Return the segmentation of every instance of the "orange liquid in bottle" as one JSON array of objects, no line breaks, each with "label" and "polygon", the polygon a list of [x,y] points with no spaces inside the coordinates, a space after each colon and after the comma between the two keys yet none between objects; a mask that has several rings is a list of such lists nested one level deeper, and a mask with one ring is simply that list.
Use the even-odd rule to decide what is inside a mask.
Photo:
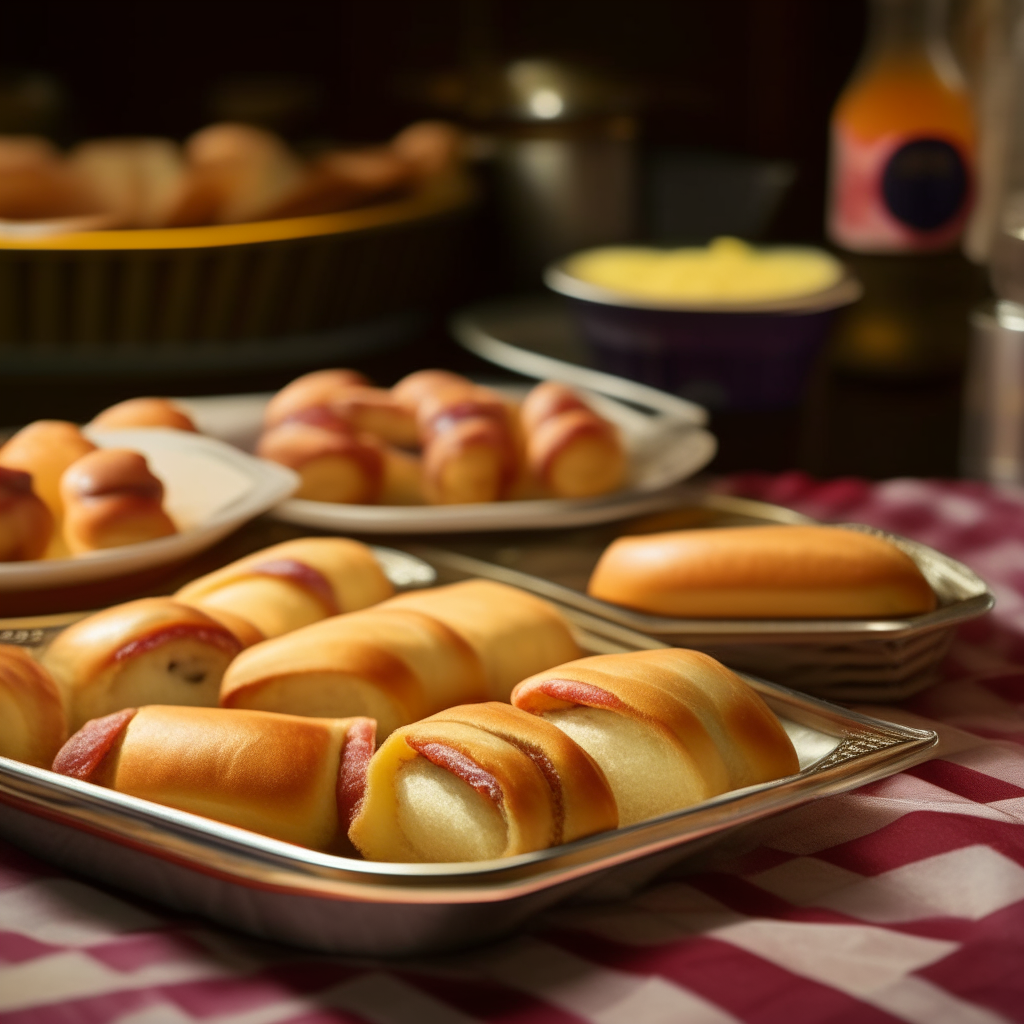
[{"label": "orange liquid in bottle", "polygon": [[[902,37],[886,47],[885,39],[845,89],[834,109],[832,120],[832,174],[828,229],[834,243],[858,252],[907,252],[946,249],[956,243],[969,211],[972,188],[971,167],[975,142],[971,106],[951,59],[924,35],[915,40]],[[882,0],[881,9],[899,8],[899,0]]]}]

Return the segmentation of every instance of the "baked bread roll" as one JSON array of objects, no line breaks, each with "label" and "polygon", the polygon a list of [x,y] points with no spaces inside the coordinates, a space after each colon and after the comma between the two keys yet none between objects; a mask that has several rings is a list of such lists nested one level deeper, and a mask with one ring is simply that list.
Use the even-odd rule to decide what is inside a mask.
[{"label": "baked bread roll", "polygon": [[572,389],[553,381],[545,381],[533,388],[524,401],[520,412],[526,438],[526,457],[530,473],[556,497],[577,498],[590,497],[610,492],[621,486],[628,470],[626,455],[616,427],[593,411]]},{"label": "baked bread roll", "polygon": [[380,500],[382,505],[421,505],[427,503],[424,480],[422,459],[417,455],[389,446],[384,446],[384,475]]},{"label": "baked bread roll", "polygon": [[319,408],[329,409],[332,400],[340,393],[353,387],[370,386],[370,381],[362,374],[357,371],[346,369],[325,369],[298,377],[276,393],[267,404],[264,414],[264,427],[271,428],[310,409]]},{"label": "baked bread roll", "polygon": [[163,483],[151,472],[144,455],[125,449],[100,449],[83,456],[66,469],[61,479],[61,498],[64,509],[63,534],[66,545],[73,554],[138,543],[172,535],[178,530],[162,506]]},{"label": "baked bread roll", "polygon": [[588,593],[595,598],[658,615],[692,618],[844,618],[916,615],[936,608],[936,596],[912,559],[890,542],[871,534],[825,526],[768,526],[685,530],[616,539],[603,553],[589,580]]},{"label": "baked bread roll", "polygon": [[394,136],[390,144],[393,151],[414,168],[417,177],[422,180],[442,173],[456,166],[461,158],[465,143],[464,133],[454,125],[446,121],[428,120],[413,123]]},{"label": "baked bread roll", "polygon": [[101,209],[87,184],[61,158],[55,147],[47,140],[37,136],[2,136],[0,140],[0,220],[29,221],[76,217],[100,213]]},{"label": "baked bread roll", "polygon": [[186,140],[185,150],[196,195],[192,216],[200,217],[201,197],[211,203],[210,219],[216,223],[238,223],[262,219],[273,214],[275,208],[300,187],[305,175],[305,168],[281,138],[270,132],[246,124],[220,123],[201,129]]},{"label": "baked bread roll", "polygon": [[449,371],[437,369],[414,371],[395,384],[391,390],[393,398],[413,411],[417,411],[422,401],[433,394],[452,388],[472,388],[476,387],[468,378]]},{"label": "baked bread roll", "polygon": [[228,613],[250,622],[265,638],[273,638],[328,617],[368,607],[393,596],[394,588],[370,549],[357,541],[332,537],[310,537],[287,541],[256,552],[187,584],[176,593],[175,600],[197,607],[214,616]]},{"label": "baked bread roll", "polygon": [[548,667],[580,658],[581,652],[566,620],[554,606],[531,594],[498,582],[476,579],[436,588],[412,591],[394,597],[382,606],[409,608],[434,617],[462,636],[476,652],[484,669],[489,697],[494,700],[508,701],[513,688],[518,682]]},{"label": "baked bread roll", "polygon": [[237,658],[222,682],[220,702],[223,707],[249,708],[315,717],[345,717],[363,715],[376,719],[380,739],[398,727],[457,704],[487,699],[487,690],[481,663],[468,642],[436,618],[408,609],[384,606],[329,618],[252,647]]},{"label": "baked bread roll", "polygon": [[53,534],[53,517],[47,506],[32,490],[32,479],[28,473],[0,466],[0,562],[28,560],[42,558],[48,547]]},{"label": "baked bread roll", "polygon": [[169,598],[145,598],[106,609],[74,623],[59,634],[43,654],[42,662],[61,692],[71,730],[78,730],[87,720],[151,702],[216,707],[221,677],[229,662],[243,646],[228,628],[198,609],[181,604]]},{"label": "baked bread roll", "polygon": [[262,435],[255,451],[261,457],[293,469],[300,476],[300,485],[293,496],[307,500],[354,504],[375,504],[380,498],[383,486],[385,457],[380,445],[367,435],[357,434],[335,419],[333,428],[294,420],[284,422]]},{"label": "baked bread roll", "polygon": [[156,228],[172,222],[179,216],[185,188],[185,163],[180,147],[169,139],[157,138],[111,138],[86,141],[75,147],[69,158],[69,165],[87,186],[101,208],[111,214],[115,225],[132,228]]},{"label": "baked bread roll", "polygon": [[67,722],[59,690],[47,672],[24,649],[9,645],[0,645],[0,756],[48,769],[55,755],[67,737]]},{"label": "baked bread roll", "polygon": [[89,722],[68,741],[55,758],[52,770],[141,798],[314,849],[329,850],[337,844],[361,798],[366,768],[374,747],[374,723],[368,719],[317,720],[257,712],[157,705],[124,710]]},{"label": "baked bread roll", "polygon": [[77,426],[69,422],[53,420],[40,420],[29,424],[13,435],[0,449],[0,466],[29,473],[32,478],[33,490],[49,508],[54,520],[55,528],[59,529],[63,516],[63,506],[60,494],[60,481],[66,469],[81,457],[96,450],[96,446],[86,439]]},{"label": "baked bread roll", "polygon": [[761,698],[734,673],[708,656],[691,650],[668,649],[589,657],[548,670],[521,682],[512,693],[513,706],[548,719],[578,743],[602,769],[615,795],[621,827],[679,809],[731,790],[784,777],[798,771],[797,755],[781,724]]},{"label": "baked bread roll", "polygon": [[506,857],[537,850],[617,827],[616,804],[603,773],[583,750],[557,727],[502,703],[487,703],[450,709],[394,732],[369,762],[364,799],[348,833],[354,844],[368,860],[410,862],[464,862]]},{"label": "baked bread roll", "polygon": [[91,422],[90,426],[102,429],[114,429],[148,427],[160,427],[192,432],[198,432],[194,422],[181,407],[169,399],[157,397],[139,397],[120,402],[99,413]]}]

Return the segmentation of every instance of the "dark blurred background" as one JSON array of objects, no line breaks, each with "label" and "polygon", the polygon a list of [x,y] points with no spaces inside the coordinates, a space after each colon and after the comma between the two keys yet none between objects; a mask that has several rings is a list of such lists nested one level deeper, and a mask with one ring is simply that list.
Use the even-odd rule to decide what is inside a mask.
[{"label": "dark blurred background", "polygon": [[[129,2],[35,0],[5,6],[0,49],[0,130],[45,132],[63,143],[106,134],[164,134],[179,138],[216,119],[243,119],[265,124],[303,148],[322,141],[381,141],[416,118],[454,114],[472,122],[472,98],[464,86],[481,67],[539,56],[582,68],[614,85],[629,108],[641,163],[640,233],[660,241],[658,225],[672,219],[700,226],[700,183],[758,171],[777,184],[778,200],[747,234],[757,239],[822,243],[830,109],[857,59],[865,34],[864,0],[438,0],[378,0],[374,2]],[[717,416],[714,425],[723,442],[716,469],[803,467],[817,473],[954,475],[967,311],[986,290],[981,275],[956,254],[927,258],[944,273],[946,356],[932,365],[872,368],[844,358],[843,322],[803,409]],[[486,199],[479,209],[458,285],[413,347],[364,365],[384,379],[410,367],[436,362],[470,365],[445,334],[445,315],[459,304],[536,285],[511,269],[500,230]],[[155,389],[146,379],[92,380],[87,394],[72,381],[54,385],[4,376],[0,392],[10,423],[40,413],[46,392],[65,403],[65,416],[85,415],[127,392]],[[163,392],[255,389],[280,385],[293,374],[239,369],[226,377],[163,379]],[[660,221],[650,213],[666,175],[693,182],[695,200],[681,213],[660,205]],[[931,303],[926,293],[915,298],[917,314]],[[885,291],[886,269],[873,273]]]}]

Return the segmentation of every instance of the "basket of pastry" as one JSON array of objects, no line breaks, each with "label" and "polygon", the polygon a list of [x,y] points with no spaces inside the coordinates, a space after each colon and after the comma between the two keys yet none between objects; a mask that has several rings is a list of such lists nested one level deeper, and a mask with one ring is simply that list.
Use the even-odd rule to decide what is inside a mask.
[{"label": "basket of pastry", "polygon": [[395,593],[378,553],[344,537],[286,541],[193,581],[170,597],[138,600],[81,618],[35,654],[0,645],[0,703],[15,712],[0,717],[0,825],[11,840],[79,871],[266,937],[326,950],[395,954],[455,946],[502,933],[529,915],[588,885],[636,885],[711,834],[883,776],[925,757],[935,735],[866,718],[735,672],[700,652],[670,648],[504,583],[443,572],[441,585]]},{"label": "basket of pastry", "polygon": [[[473,198],[473,189],[460,165],[461,137],[453,125],[424,121],[406,129],[385,145],[359,149],[334,149],[304,160],[274,134],[242,124],[214,124],[196,133],[181,146],[167,139],[110,139],[85,142],[63,155],[42,139],[0,136],[0,347],[9,365],[30,364],[40,346],[60,347],[79,360],[116,352],[142,360],[201,350],[206,354],[281,336],[325,343],[347,327],[424,311],[448,286],[461,242],[459,225]],[[297,351],[276,347],[279,360]]]}]

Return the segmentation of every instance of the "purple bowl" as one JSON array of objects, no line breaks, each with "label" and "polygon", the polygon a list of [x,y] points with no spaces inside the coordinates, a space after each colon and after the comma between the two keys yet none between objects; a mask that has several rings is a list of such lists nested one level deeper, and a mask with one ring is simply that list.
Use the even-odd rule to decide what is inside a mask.
[{"label": "purple bowl", "polygon": [[600,369],[669,391],[713,409],[743,410],[793,407],[801,401],[814,363],[826,340],[837,309],[860,298],[861,285],[848,274],[836,285],[816,295],[747,308],[740,312],[734,308],[696,308],[644,302],[571,277],[560,262],[549,268],[544,280],[551,289],[569,298],[584,339]]}]

